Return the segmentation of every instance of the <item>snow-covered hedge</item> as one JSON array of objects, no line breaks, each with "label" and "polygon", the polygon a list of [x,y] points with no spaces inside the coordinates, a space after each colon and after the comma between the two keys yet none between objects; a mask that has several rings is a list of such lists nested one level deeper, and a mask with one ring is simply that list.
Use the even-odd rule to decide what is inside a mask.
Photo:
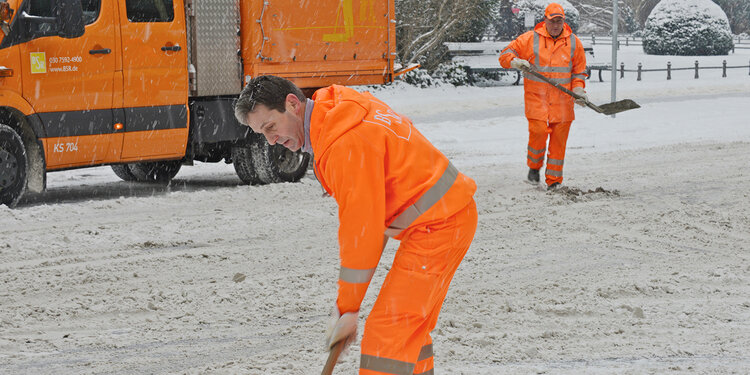
[{"label": "snow-covered hedge", "polygon": [[403,81],[413,86],[424,88],[439,85],[439,82],[431,76],[427,70],[418,68],[410,71],[402,75]]},{"label": "snow-covered hedge", "polygon": [[571,3],[566,0],[518,0],[514,2],[516,7],[520,9],[516,16],[520,23],[524,24],[525,15],[530,12],[535,15],[535,23],[542,22],[544,18],[544,13],[547,6],[551,3],[557,3],[562,6],[565,12],[565,22],[571,27],[574,32],[577,32],[579,25],[580,13]]},{"label": "snow-covered hedge", "polygon": [[454,62],[440,64],[433,74],[433,76],[444,82],[452,84],[454,86],[460,86],[471,85],[471,80],[467,72],[466,67]]},{"label": "snow-covered hedge", "polygon": [[721,8],[710,0],[662,0],[652,11],[647,20],[643,34],[643,47],[645,53],[656,55],[726,55],[733,47],[732,35],[727,16]]},{"label": "snow-covered hedge", "polygon": [[416,69],[405,73],[402,77],[403,81],[410,85],[423,88],[448,84],[455,86],[473,85],[465,67],[454,62],[440,64],[431,74],[426,69]]}]

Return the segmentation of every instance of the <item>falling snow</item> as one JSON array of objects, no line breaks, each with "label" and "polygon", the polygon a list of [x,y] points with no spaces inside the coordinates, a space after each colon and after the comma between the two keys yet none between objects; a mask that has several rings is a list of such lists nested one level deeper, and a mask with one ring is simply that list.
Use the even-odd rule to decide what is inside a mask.
[{"label": "falling snow", "polygon": [[[750,174],[744,166],[750,151],[750,131],[746,116],[750,95],[750,77],[747,68],[730,70],[724,79],[719,70],[703,71],[696,81],[691,71],[676,71],[668,82],[663,72],[647,72],[639,82],[631,72],[618,82],[618,99],[631,98],[643,106],[612,118],[579,108],[567,148],[564,189],[553,193],[525,184],[526,123],[523,116],[522,87],[443,87],[424,89],[396,85],[373,92],[416,123],[417,127],[478,185],[479,228],[473,244],[456,275],[433,337],[438,374],[522,374],[745,373],[750,366],[750,252]],[[336,203],[326,197],[310,172],[300,183],[259,186],[240,185],[231,165],[199,164],[183,168],[169,187],[121,182],[108,167],[49,173],[47,194],[26,196],[17,209],[0,209],[0,373],[58,374],[63,373],[318,374],[325,360],[324,331],[335,296],[338,260]],[[645,56],[633,47],[623,47],[621,61],[660,68],[671,58],[673,64],[690,66],[695,58]],[[362,308],[360,328],[389,267],[397,242],[390,241]],[[593,103],[610,102],[610,84],[591,79],[586,87]],[[701,60],[701,64],[747,65],[750,53],[737,50],[737,54]],[[354,374],[360,349],[356,342],[335,373]],[[596,46],[597,56],[608,56],[605,47]]]}]

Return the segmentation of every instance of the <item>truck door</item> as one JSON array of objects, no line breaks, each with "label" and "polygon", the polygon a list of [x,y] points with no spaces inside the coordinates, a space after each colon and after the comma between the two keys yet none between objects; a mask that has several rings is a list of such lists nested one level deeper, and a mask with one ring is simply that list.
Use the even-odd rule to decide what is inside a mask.
[{"label": "truck door", "polygon": [[188,85],[186,33],[183,0],[119,0],[121,37],[122,41],[123,105],[125,113],[125,131],[121,161],[135,161],[147,159],[176,159],[184,156],[188,137],[188,115],[187,111]]},{"label": "truck door", "polygon": [[[83,0],[85,31],[82,37],[70,39],[58,37],[48,30],[50,23],[25,22],[23,26],[30,40],[19,45],[22,56],[23,82],[23,95],[33,107],[43,122],[46,134],[42,139],[45,149],[47,169],[55,169],[96,164],[119,155],[121,144],[114,128],[112,107],[113,103],[116,46],[114,9],[108,2],[102,7],[102,0]],[[53,17],[54,0],[27,0],[19,11],[26,11],[30,16]]]}]

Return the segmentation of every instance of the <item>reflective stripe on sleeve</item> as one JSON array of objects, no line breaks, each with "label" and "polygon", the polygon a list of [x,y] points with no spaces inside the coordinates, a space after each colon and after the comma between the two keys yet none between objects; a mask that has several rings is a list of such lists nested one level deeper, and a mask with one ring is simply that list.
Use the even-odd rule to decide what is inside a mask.
[{"label": "reflective stripe on sleeve", "polygon": [[414,222],[420,215],[426,211],[442,198],[452,186],[458,175],[458,170],[449,162],[448,166],[436,183],[421,196],[415,203],[408,207],[394,219],[390,226],[385,230],[385,234],[390,237],[396,236]]},{"label": "reflective stripe on sleeve", "polygon": [[388,374],[399,375],[412,375],[415,364],[391,359],[362,354],[360,362],[360,369],[376,371]]},{"label": "reflective stripe on sleeve", "polygon": [[552,170],[548,168],[545,170],[545,174],[551,176],[557,177],[561,177],[563,176],[563,172],[561,171]]},{"label": "reflective stripe on sleeve", "polygon": [[560,159],[548,159],[547,164],[552,165],[563,166],[564,160]]},{"label": "reflective stripe on sleeve", "polygon": [[368,269],[356,269],[341,267],[339,275],[339,279],[346,282],[354,284],[369,283],[373,276],[376,268]]},{"label": "reflective stripe on sleeve", "polygon": [[434,375],[434,369],[429,369],[431,370],[428,370],[424,372],[419,374],[414,374],[417,375]]},{"label": "reflective stripe on sleeve", "polygon": [[580,79],[585,80],[587,76],[584,74],[573,74],[572,77],[574,79]]},{"label": "reflective stripe on sleeve", "polygon": [[510,48],[507,48],[502,51],[501,56],[507,54],[511,54],[515,56],[515,57],[519,57],[518,52]]}]

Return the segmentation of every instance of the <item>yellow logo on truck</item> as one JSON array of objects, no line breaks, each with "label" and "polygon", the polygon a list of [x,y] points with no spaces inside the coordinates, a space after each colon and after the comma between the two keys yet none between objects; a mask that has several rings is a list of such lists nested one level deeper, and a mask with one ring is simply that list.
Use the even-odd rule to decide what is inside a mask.
[{"label": "yellow logo on truck", "polygon": [[354,17],[352,0],[341,0],[337,11],[335,31],[337,31],[343,21],[343,32],[324,34],[323,37],[323,41],[330,42],[347,42],[354,34]]},{"label": "yellow logo on truck", "polygon": [[42,73],[47,73],[46,66],[46,56],[45,52],[30,52],[31,74]]}]

